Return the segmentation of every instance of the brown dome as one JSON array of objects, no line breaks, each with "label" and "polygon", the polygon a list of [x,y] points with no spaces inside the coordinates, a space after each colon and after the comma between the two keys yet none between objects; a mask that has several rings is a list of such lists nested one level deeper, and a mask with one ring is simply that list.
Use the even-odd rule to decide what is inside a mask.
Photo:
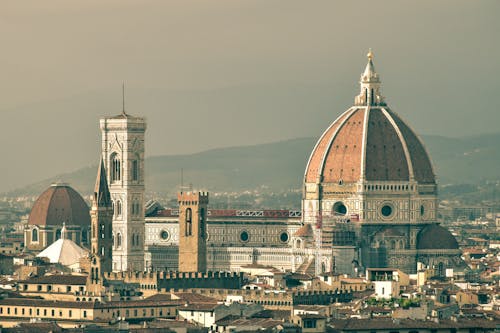
[{"label": "brown dome", "polygon": [[82,197],[72,188],[66,184],[53,184],[44,192],[40,195],[34,204],[31,211],[28,222],[29,225],[62,225],[63,221],[67,225],[74,225],[90,227],[90,219],[89,208]]},{"label": "brown dome", "polygon": [[435,178],[430,159],[423,145],[417,136],[407,124],[394,112],[387,107],[380,93],[380,82],[379,77],[374,68],[371,55],[365,71],[361,77],[361,91],[355,100],[355,105],[346,111],[331,124],[318,141],[310,157],[305,173],[305,183],[323,183],[356,182],[362,179],[369,181],[410,181],[414,180],[420,183],[435,184]]},{"label": "brown dome", "polygon": [[386,107],[353,107],[340,116],[327,130],[319,140],[311,155],[305,174],[305,182],[357,182],[363,177],[369,181],[409,181],[413,179],[421,183],[435,183],[435,177],[428,154],[415,133],[392,111]]},{"label": "brown dome", "polygon": [[438,225],[430,225],[421,230],[417,238],[417,249],[425,250],[426,249],[458,249],[459,246],[454,236],[446,229]]}]

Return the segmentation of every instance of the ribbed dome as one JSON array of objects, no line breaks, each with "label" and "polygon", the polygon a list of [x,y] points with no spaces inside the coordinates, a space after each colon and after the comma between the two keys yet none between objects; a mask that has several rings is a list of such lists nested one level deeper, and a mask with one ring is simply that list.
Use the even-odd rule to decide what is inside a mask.
[{"label": "ribbed dome", "polygon": [[356,182],[362,179],[369,181],[409,181],[414,180],[420,183],[431,184],[435,183],[435,178],[430,159],[423,145],[417,136],[407,124],[394,112],[387,107],[380,93],[380,83],[378,75],[375,71],[372,60],[373,55],[369,53],[369,61],[365,70],[361,77],[361,91],[355,100],[355,105],[335,120],[319,139],[310,157],[305,173],[305,183],[323,183]]},{"label": "ribbed dome", "polygon": [[446,229],[438,225],[430,225],[421,230],[417,238],[417,249],[425,250],[426,249],[458,249],[459,246],[454,236]]},{"label": "ribbed dome", "polygon": [[74,225],[90,227],[90,219],[89,208],[82,197],[72,188],[66,184],[53,184],[44,192],[40,195],[34,204],[31,211],[28,222],[29,225],[61,225],[65,222],[67,226]]}]

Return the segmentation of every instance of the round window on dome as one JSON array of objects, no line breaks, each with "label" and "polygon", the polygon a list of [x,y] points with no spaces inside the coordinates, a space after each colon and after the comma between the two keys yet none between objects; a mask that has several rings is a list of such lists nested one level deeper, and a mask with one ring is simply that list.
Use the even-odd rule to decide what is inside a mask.
[{"label": "round window on dome", "polygon": [[336,202],[333,207],[333,211],[334,215],[341,216],[343,216],[347,214],[347,208],[344,204],[343,202]]},{"label": "round window on dome", "polygon": [[280,235],[280,241],[283,243],[287,243],[289,240],[289,234],[286,232],[282,232]]},{"label": "round window on dome", "polygon": [[390,217],[393,213],[393,207],[391,205],[387,204],[386,203],[383,207],[382,205],[381,212],[382,216],[386,217]]},{"label": "round window on dome", "polygon": [[247,242],[249,239],[249,235],[247,231],[243,231],[240,233],[240,237],[239,237],[241,242]]},{"label": "round window on dome", "polygon": [[168,232],[169,231],[163,230],[160,233],[160,238],[163,240],[168,240],[169,236],[170,236]]}]

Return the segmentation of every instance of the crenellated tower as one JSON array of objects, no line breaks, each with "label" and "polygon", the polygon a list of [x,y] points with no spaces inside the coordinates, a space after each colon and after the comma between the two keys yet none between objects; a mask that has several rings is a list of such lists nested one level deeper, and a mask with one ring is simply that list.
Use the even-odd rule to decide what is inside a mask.
[{"label": "crenellated tower", "polygon": [[204,192],[178,192],[179,214],[179,272],[205,272],[207,268],[206,257],[206,243],[207,239],[206,224],[207,209],[209,198],[208,193]]},{"label": "crenellated tower", "polygon": [[103,118],[99,121],[102,134],[102,151],[104,165],[107,171],[107,176],[113,208],[113,271],[144,271],[144,194],[145,190],[144,181],[144,142],[146,123],[144,118],[131,116],[124,111],[115,117]]}]

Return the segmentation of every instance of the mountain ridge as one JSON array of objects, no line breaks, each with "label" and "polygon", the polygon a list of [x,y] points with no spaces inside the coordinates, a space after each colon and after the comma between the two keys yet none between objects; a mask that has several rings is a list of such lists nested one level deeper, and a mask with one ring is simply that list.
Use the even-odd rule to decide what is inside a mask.
[{"label": "mountain ridge", "polygon": [[[212,149],[192,154],[158,155],[146,158],[146,191],[151,194],[166,195],[175,193],[181,184],[181,168],[183,171],[184,185],[193,183],[194,187],[217,192],[238,192],[260,188],[272,192],[277,192],[300,189],[307,161],[317,139],[310,137],[304,137],[263,144]],[[500,180],[500,174],[496,167],[500,161],[500,148],[497,144],[500,140],[500,132],[467,137],[453,138],[435,135],[425,135],[421,137],[431,157],[440,185],[451,184],[476,183],[486,180]],[[5,193],[6,196],[37,195],[53,182],[65,181],[85,196],[91,193],[97,170],[97,163],[71,172],[63,173],[18,189]]]}]

